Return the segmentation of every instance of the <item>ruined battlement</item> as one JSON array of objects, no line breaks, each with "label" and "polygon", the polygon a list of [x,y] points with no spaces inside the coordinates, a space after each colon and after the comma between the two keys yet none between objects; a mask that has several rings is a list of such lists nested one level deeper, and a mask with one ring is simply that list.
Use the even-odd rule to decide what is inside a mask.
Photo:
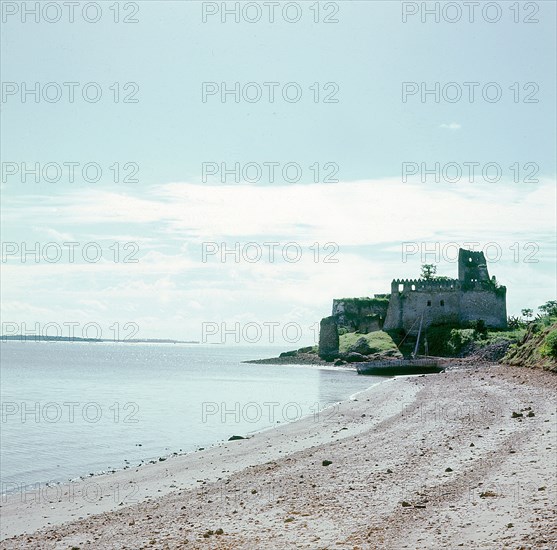
[{"label": "ruined battlement", "polygon": [[394,279],[391,284],[391,293],[400,292],[427,291],[444,289],[445,290],[458,290],[460,287],[460,281],[456,279],[436,279],[432,280],[420,279]]},{"label": "ruined battlement", "polygon": [[499,293],[506,293],[506,287],[497,285],[495,277],[491,279],[485,280],[478,280],[470,279],[462,281],[458,279],[434,279],[430,280],[424,279],[394,279],[391,284],[391,294],[398,293],[420,292],[443,291],[465,292],[475,290],[481,290],[490,291],[495,290]]},{"label": "ruined battlement", "polygon": [[[391,280],[391,294],[375,294],[373,299],[369,297],[337,299],[333,301],[332,316],[328,318],[334,327],[364,333],[380,330],[398,330],[415,335],[420,324],[425,328],[432,325],[470,326],[473,321],[482,320],[487,327],[503,329],[507,327],[506,300],[506,287],[498,285],[495,277],[490,278],[484,254],[480,252],[459,249],[458,278],[409,279],[405,278]],[[326,349],[324,335],[322,344],[320,336],[320,348]]]}]

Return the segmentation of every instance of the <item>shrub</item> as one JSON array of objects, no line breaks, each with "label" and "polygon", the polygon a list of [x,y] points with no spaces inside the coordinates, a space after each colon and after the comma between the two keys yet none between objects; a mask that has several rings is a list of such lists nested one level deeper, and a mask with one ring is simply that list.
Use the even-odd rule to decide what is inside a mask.
[{"label": "shrub", "polygon": [[507,325],[509,329],[514,329],[521,328],[525,326],[525,324],[519,317],[513,316],[509,316],[507,319]]},{"label": "shrub", "polygon": [[485,322],[481,319],[477,319],[479,320],[474,321],[471,325],[474,330],[474,337],[478,339],[482,339],[487,337],[487,328]]},{"label": "shrub", "polygon": [[468,329],[454,329],[450,331],[450,336],[447,344],[448,350],[451,355],[459,355],[464,347],[474,341],[476,332]]},{"label": "shrub", "polygon": [[552,358],[557,360],[557,330],[551,330],[546,336],[541,350],[541,354]]}]

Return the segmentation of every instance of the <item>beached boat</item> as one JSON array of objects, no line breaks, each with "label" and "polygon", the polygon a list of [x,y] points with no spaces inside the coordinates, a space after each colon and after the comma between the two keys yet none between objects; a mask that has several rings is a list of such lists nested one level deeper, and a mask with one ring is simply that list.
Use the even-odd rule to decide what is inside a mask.
[{"label": "beached boat", "polygon": [[366,375],[389,376],[417,374],[424,374],[437,373],[443,371],[444,367],[440,366],[438,360],[430,357],[422,358],[394,360],[374,361],[355,364],[358,374]]}]

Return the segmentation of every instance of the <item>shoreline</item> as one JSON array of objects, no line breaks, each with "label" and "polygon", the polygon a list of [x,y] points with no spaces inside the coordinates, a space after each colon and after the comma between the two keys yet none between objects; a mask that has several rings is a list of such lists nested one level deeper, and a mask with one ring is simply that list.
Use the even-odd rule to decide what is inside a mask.
[{"label": "shoreline", "polygon": [[[5,481],[0,488],[0,509],[3,500],[15,494],[20,494],[24,491],[31,490],[40,490],[44,488],[61,487],[65,485],[74,485],[79,482],[89,482],[101,476],[110,476],[118,473],[145,467],[172,458],[185,456],[227,443],[230,440],[225,439],[202,444],[198,448],[187,451],[172,451],[165,454],[155,455],[141,459],[141,464],[131,465],[115,468],[109,468],[89,474],[77,475],[71,478],[58,480],[54,479],[45,481],[32,482],[24,486],[20,485],[16,490],[5,492],[3,487],[14,483]],[[351,365],[335,366],[330,363],[317,364],[299,363],[294,362],[287,365],[294,367],[298,366],[302,368],[313,367],[324,370],[345,371],[356,371],[355,367]],[[343,400],[327,405],[322,412],[342,402],[350,400],[359,393],[368,391],[372,387],[388,380],[381,377],[380,381],[370,385],[369,387],[350,395]],[[259,433],[275,429],[279,425],[271,425],[256,430],[243,432],[242,438],[248,439]],[[287,425],[310,417],[313,413],[308,413],[293,420],[282,422],[281,425]],[[253,363],[259,360],[248,360],[241,363]],[[0,528],[0,542],[2,539],[2,532]],[[231,432],[230,437],[238,435]],[[274,365],[280,363],[268,363]],[[370,382],[374,378],[370,376]]]},{"label": "shoreline", "polygon": [[[177,487],[160,483],[162,477],[167,477],[168,465],[172,465],[172,470],[187,469],[191,462],[197,462],[205,456],[212,458],[212,454],[228,451],[235,446],[253,440],[258,434],[275,441],[276,437],[288,436],[291,431],[303,431],[315,424],[312,419],[315,415],[311,413],[293,421],[263,428],[246,434],[245,439],[232,441],[225,440],[208,445],[200,450],[194,450],[181,453],[174,453],[158,459],[146,459],[143,464],[124,469],[84,476],[61,482],[35,484],[35,490],[29,491],[19,490],[13,493],[2,493],[1,498],[2,523],[0,527],[0,549],[6,538],[28,533],[27,524],[35,530],[75,519],[75,510],[81,510],[81,514],[115,512],[120,508],[120,502],[106,502],[106,498],[120,494],[113,488],[130,484],[145,484],[141,491],[134,489],[129,495],[123,494],[125,506],[134,505],[140,502],[142,497],[146,500],[152,500],[148,493],[155,492],[167,494]],[[384,383],[396,380],[391,378],[377,383],[319,411],[319,414],[328,417],[332,409],[336,409],[341,405],[346,406],[355,400],[355,396],[369,393]],[[53,517],[54,522],[48,522],[49,516],[41,517],[43,513],[49,513],[54,507],[56,511]],[[12,514],[21,514],[29,512],[32,517],[27,516],[27,520],[21,515],[12,523]],[[99,488],[101,497],[97,499],[95,494],[91,496],[95,502],[89,502],[91,492],[96,493]],[[55,498],[49,489],[56,489]],[[297,425],[297,430],[287,429]],[[64,493],[60,495],[58,489],[62,489]],[[158,488],[151,490],[154,483]],[[280,448],[278,455],[283,452]],[[191,484],[191,479],[186,480]]]},{"label": "shoreline", "polygon": [[[557,498],[557,472],[553,472],[557,450],[557,378],[553,374],[505,366],[463,368],[429,376],[398,377],[364,390],[318,414],[257,432],[247,440],[228,441],[151,464],[78,480],[72,492],[25,499],[19,493],[2,499],[2,548],[165,548],[179,548],[187,538],[191,548],[263,548],[325,548],[331,545],[342,548],[447,548],[468,542],[467,547],[488,548],[536,542],[557,544],[555,505]],[[503,490],[483,491],[495,497],[480,497],[477,488],[483,486],[514,486],[516,479],[527,485],[519,502]],[[466,418],[436,419],[438,406],[454,407],[458,402],[468,411]],[[419,495],[418,486],[427,481],[437,488],[428,498]],[[441,526],[440,512],[453,527]],[[223,528],[223,535],[203,535]],[[468,476],[468,487],[458,485]],[[524,417],[511,418],[514,411]],[[476,496],[470,503],[470,490]],[[92,486],[97,496],[91,499]]]}]

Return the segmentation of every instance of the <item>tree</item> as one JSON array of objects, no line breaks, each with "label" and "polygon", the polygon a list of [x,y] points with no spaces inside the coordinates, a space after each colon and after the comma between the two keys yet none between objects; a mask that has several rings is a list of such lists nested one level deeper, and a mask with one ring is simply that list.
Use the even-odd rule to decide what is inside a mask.
[{"label": "tree", "polygon": [[430,280],[434,279],[436,274],[437,268],[437,266],[433,264],[423,264],[421,267],[421,278],[426,280]]},{"label": "tree", "polygon": [[557,316],[557,301],[555,300],[551,300],[542,305],[538,308],[544,315],[551,316]]},{"label": "tree", "polygon": [[521,310],[521,314],[527,319],[531,318],[533,315],[533,310],[530,308],[526,308]]}]

